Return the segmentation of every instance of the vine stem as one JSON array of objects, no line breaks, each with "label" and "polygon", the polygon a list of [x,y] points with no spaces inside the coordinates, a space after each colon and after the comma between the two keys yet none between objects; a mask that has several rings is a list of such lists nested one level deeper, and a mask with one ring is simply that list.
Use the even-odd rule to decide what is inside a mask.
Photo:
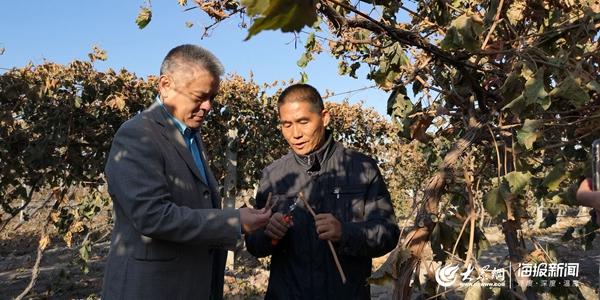
[{"label": "vine stem", "polygon": [[[346,282],[346,277],[344,272],[339,261],[339,260],[332,243],[330,240],[327,240],[328,245],[331,252],[333,256],[336,266],[341,277],[342,283],[345,284]],[[301,191],[298,196],[299,198],[303,203],[313,217],[315,219],[316,219],[316,215],[314,211],[304,197],[303,193]]]},{"label": "vine stem", "polygon": [[22,300],[32,289],[37,281],[38,275],[39,277],[40,266],[44,250],[44,247],[43,242],[46,238],[47,240],[47,235],[46,237],[44,232],[40,238],[39,245],[37,250],[37,254],[35,263],[32,269],[32,276],[30,281],[26,288],[23,291],[23,292],[16,297],[15,300]]},{"label": "vine stem", "polygon": [[485,50],[485,48],[499,21],[499,19],[501,12],[503,6],[504,0],[500,0],[494,20],[492,25],[484,40],[484,41],[481,47],[481,50]]},{"label": "vine stem", "polygon": [[475,210],[474,204],[473,185],[473,174],[474,162],[470,152],[465,159],[465,169],[464,176],[468,197],[470,209],[469,221],[470,221],[469,243],[465,261],[466,264],[469,264],[473,258],[474,240],[474,236],[475,224],[477,217]]},{"label": "vine stem", "polygon": [[[31,274],[31,278],[29,283],[22,293],[17,296],[14,300],[21,300],[31,292],[37,281],[40,271],[40,267],[43,254],[45,250],[48,246],[50,242],[50,238],[47,233],[47,228],[50,223],[51,219],[51,215],[53,210],[51,210],[48,214],[46,219],[46,223],[40,235],[39,244],[37,250],[36,260],[32,269]],[[60,198],[55,201],[59,202]]]}]

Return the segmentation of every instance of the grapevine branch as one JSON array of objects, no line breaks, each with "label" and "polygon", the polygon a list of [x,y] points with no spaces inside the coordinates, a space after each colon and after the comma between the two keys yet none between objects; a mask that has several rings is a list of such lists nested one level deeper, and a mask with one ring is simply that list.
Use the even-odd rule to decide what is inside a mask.
[{"label": "grapevine branch", "polygon": [[[332,254],[337,268],[342,280],[342,283],[346,284],[346,277],[338,258],[332,243],[330,240],[327,240],[328,245],[330,250]],[[302,192],[300,192],[298,196],[300,200],[301,200],[312,216],[316,219],[316,214],[312,208],[306,200]]]}]

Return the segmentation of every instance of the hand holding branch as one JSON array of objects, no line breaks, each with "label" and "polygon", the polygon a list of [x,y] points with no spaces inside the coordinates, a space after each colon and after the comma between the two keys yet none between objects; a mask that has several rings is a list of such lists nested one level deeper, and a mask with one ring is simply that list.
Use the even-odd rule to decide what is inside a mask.
[{"label": "hand holding branch", "polygon": [[[328,245],[333,256],[336,266],[341,277],[342,283],[346,284],[346,277],[340,263],[332,243],[331,240],[327,240]],[[300,192],[298,196],[315,220],[316,222],[317,216],[312,208],[309,204],[304,197],[302,192]],[[323,220],[323,218],[329,220],[329,218],[327,217],[321,217]],[[327,233],[331,232],[328,229]],[[341,230],[340,231],[340,237],[341,235]],[[326,221],[325,223],[330,223]],[[341,228],[341,224],[340,227]]]}]

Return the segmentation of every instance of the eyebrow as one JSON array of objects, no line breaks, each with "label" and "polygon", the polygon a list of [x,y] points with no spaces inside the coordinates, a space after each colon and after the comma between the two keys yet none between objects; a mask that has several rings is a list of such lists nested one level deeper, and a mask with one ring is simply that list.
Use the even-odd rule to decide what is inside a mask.
[{"label": "eyebrow", "polygon": [[284,122],[291,123],[296,122],[307,121],[311,118],[304,116],[297,119],[289,120],[281,120],[280,118],[280,123],[286,123]]}]

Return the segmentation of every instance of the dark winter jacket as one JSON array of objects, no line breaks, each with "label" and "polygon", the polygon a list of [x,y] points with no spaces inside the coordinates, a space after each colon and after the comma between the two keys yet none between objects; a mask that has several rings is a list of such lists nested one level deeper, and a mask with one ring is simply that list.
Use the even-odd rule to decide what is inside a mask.
[{"label": "dark winter jacket", "polygon": [[293,225],[282,239],[273,247],[270,237],[260,230],[246,237],[247,250],[256,257],[263,257],[272,255],[268,290],[265,299],[370,299],[370,289],[367,279],[371,273],[371,258],[381,256],[392,250],[397,244],[399,232],[388,190],[374,160],[356,151],[345,148],[330,137],[327,143],[312,156],[299,156],[291,152],[273,163],[264,169],[256,200],[257,207],[261,208],[265,206],[268,194],[272,192],[272,201],[276,203],[274,209],[284,213],[297,198],[298,194],[301,190],[316,213],[332,213],[342,224],[342,240],[333,244],[347,278],[347,282],[343,285],[326,241],[319,239],[315,227],[314,219],[306,209],[300,205],[292,212]]}]

